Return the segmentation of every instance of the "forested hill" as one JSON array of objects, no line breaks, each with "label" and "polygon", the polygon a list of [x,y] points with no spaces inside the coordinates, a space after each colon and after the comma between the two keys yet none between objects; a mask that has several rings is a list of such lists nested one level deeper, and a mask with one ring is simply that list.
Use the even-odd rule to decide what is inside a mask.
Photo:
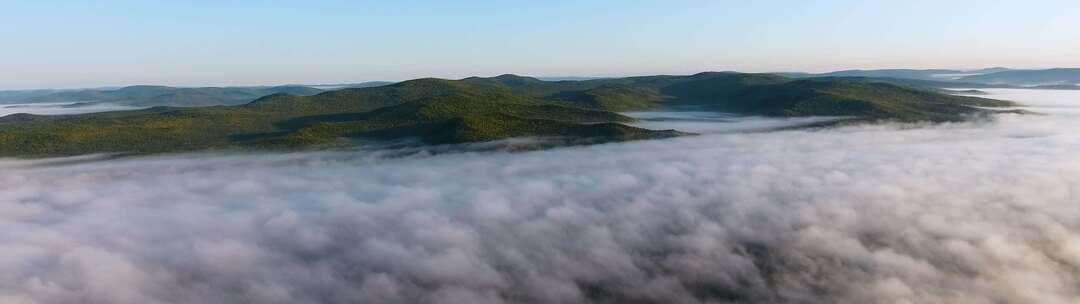
[{"label": "forested hill", "polygon": [[16,115],[0,118],[0,156],[32,157],[112,152],[152,153],[216,149],[258,148],[291,149],[342,144],[353,138],[382,139],[416,138],[429,143],[453,143],[476,142],[527,136],[560,137],[573,144],[676,136],[684,134],[673,130],[648,130],[625,125],[633,119],[615,112],[657,109],[676,106],[692,106],[707,110],[770,116],[848,116],[875,120],[916,121],[957,121],[994,111],[975,107],[1011,106],[1011,102],[949,95],[886,83],[811,79],[797,80],[775,75],[708,72],[686,76],[653,76],[554,82],[513,75],[455,80],[425,78],[378,87],[343,89],[304,97],[285,93],[269,95],[243,105],[203,107],[157,107],[143,110],[63,116]]}]

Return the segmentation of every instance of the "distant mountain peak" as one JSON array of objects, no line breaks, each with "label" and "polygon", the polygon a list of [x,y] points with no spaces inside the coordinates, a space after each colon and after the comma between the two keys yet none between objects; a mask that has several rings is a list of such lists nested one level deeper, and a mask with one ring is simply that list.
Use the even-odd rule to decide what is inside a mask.
[{"label": "distant mountain peak", "polygon": [[536,85],[544,84],[545,81],[532,77],[512,74],[504,74],[488,78],[480,77],[470,77],[461,80],[470,83],[490,83],[499,84],[511,87],[518,87]]},{"label": "distant mountain peak", "polygon": [[511,74],[502,74],[497,76],[493,77],[493,79],[504,81],[532,82],[541,82],[543,81],[533,77]]},{"label": "distant mountain peak", "polygon": [[705,72],[701,72],[691,75],[692,77],[709,76],[724,75],[728,75],[732,74],[731,72],[715,71],[703,71]]}]

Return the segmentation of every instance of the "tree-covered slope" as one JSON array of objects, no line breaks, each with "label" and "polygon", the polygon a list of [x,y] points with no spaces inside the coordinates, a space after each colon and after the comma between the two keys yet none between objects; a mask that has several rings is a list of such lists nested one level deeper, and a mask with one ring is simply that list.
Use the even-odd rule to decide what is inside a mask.
[{"label": "tree-covered slope", "polygon": [[647,130],[618,124],[632,120],[616,113],[557,105],[492,86],[477,85],[447,80],[421,79],[384,87],[335,91],[307,97],[280,94],[265,97],[245,105],[188,108],[162,107],[132,111],[63,116],[18,115],[0,118],[0,156],[50,156],[113,152],[150,153],[250,147],[271,148],[298,148],[336,143],[339,139],[355,137],[386,138],[416,137],[431,143],[451,143],[483,141],[522,136],[558,136],[591,141],[589,142],[674,136],[676,132]]},{"label": "tree-covered slope", "polygon": [[526,89],[523,93],[537,95],[541,98],[588,108],[618,111],[642,110],[672,106],[696,106],[721,111],[748,114],[776,116],[853,116],[904,121],[956,121],[965,119],[971,115],[990,112],[978,107],[997,107],[1014,105],[1006,101],[949,95],[911,85],[869,80],[865,78],[816,78],[796,80],[775,75],[709,72],[686,76],[658,76],[595,80],[566,83],[559,82],[544,90]]},{"label": "tree-covered slope", "polygon": [[107,152],[147,153],[252,147],[271,148],[298,148],[335,144],[350,138],[394,139],[417,138],[429,143],[455,143],[485,141],[524,136],[559,136],[578,142],[594,142],[676,136],[679,132],[645,130],[624,125],[632,119],[614,112],[685,106],[745,114],[779,116],[846,116],[905,121],[954,121],[990,111],[979,107],[1008,106],[1009,102],[969,97],[960,97],[884,83],[815,79],[795,80],[771,74],[702,73],[688,76],[653,76],[553,82],[512,75],[458,80],[420,79],[380,87],[347,89],[306,96],[272,94],[243,105],[183,108],[159,107],[143,110],[63,116],[16,115],[0,118],[0,156],[44,156]]},{"label": "tree-covered slope", "polygon": [[919,121],[958,121],[966,119],[970,116],[989,112],[978,107],[996,107],[1011,106],[1011,102],[989,99],[950,95],[898,86],[886,83],[871,83],[835,81],[802,80],[757,87],[739,95],[735,102],[727,102],[716,104],[718,108],[737,112],[776,116],[849,116],[910,122]]},{"label": "tree-covered slope", "polygon": [[[853,116],[902,121],[957,121],[966,119],[971,115],[991,112],[981,107],[1003,107],[1016,105],[1008,101],[951,95],[920,88],[914,85],[906,85],[888,82],[842,79],[806,79],[755,85],[725,93],[727,98],[720,98],[705,104],[713,105],[736,112],[780,116],[815,116],[819,115],[840,116]],[[694,100],[705,100],[700,98]]]}]

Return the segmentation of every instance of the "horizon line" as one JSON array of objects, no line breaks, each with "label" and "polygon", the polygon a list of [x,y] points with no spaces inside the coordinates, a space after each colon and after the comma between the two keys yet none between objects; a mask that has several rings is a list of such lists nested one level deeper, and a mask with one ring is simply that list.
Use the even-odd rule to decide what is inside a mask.
[{"label": "horizon line", "polygon": [[136,83],[117,85],[53,87],[19,88],[0,88],[0,92],[29,91],[56,90],[95,90],[116,89],[141,86],[154,86],[178,88],[241,88],[264,87],[299,86],[307,87],[334,86],[380,82],[398,83],[413,80],[431,78],[451,80],[461,80],[474,77],[487,78],[509,75],[534,78],[546,81],[561,81],[559,80],[545,80],[545,78],[583,78],[582,80],[593,79],[650,76],[684,76],[712,72],[724,72],[754,74],[788,74],[793,73],[816,74],[823,74],[848,71],[901,70],[942,70],[971,71],[1002,68],[1012,70],[1040,70],[1063,69],[1080,69],[1080,67],[1065,67],[1059,66],[1051,67],[1017,68],[1002,66],[992,66],[988,67],[966,68],[920,67],[847,68],[843,69],[829,70],[822,72],[808,72],[795,70],[791,71],[772,71],[764,72],[729,70],[706,70],[690,73],[654,73],[607,75],[531,75],[523,73],[502,73],[489,76],[476,75],[461,77],[448,77],[426,76],[394,80],[383,79],[379,80],[344,81],[337,82],[329,81],[314,81],[315,83],[296,82],[276,83],[240,84],[194,85],[157,83]]}]

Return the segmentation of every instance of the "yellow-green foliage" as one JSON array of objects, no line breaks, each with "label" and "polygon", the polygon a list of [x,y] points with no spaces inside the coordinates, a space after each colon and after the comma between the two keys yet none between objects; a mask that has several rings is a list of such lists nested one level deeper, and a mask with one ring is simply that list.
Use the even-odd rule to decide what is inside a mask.
[{"label": "yellow-green foliage", "polygon": [[18,115],[0,118],[0,156],[48,156],[111,152],[147,153],[252,147],[269,148],[302,148],[337,143],[339,138],[359,137],[382,138],[416,137],[432,143],[472,142],[523,136],[554,136],[602,141],[672,136],[677,132],[643,130],[622,125],[632,119],[610,111],[639,110],[676,105],[691,105],[714,110],[749,114],[791,116],[826,115],[856,116],[907,121],[951,121],[987,111],[969,106],[1006,106],[1012,103],[977,98],[961,97],[879,83],[809,80],[796,81],[769,74],[702,73],[689,76],[655,76],[563,82],[545,82],[532,78],[508,75],[491,78],[471,78],[463,80],[419,79],[381,87],[339,90],[306,97],[278,94],[267,96],[245,105],[192,108],[152,108],[144,110],[51,117]]}]

